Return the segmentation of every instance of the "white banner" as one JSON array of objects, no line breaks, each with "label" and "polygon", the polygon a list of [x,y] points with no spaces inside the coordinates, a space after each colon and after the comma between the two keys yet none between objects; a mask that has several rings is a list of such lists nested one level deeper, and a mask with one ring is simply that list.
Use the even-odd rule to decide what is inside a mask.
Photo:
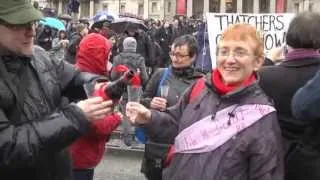
[{"label": "white banner", "polygon": [[273,48],[282,46],[285,42],[286,32],[288,28],[290,23],[294,16],[294,14],[285,13],[281,14],[243,14],[221,13],[207,13],[208,35],[209,36],[210,52],[212,63],[214,69],[216,65],[216,57],[217,43],[219,40],[223,31],[230,25],[240,23],[247,23],[255,26],[262,34],[263,32],[264,40],[265,55]]}]

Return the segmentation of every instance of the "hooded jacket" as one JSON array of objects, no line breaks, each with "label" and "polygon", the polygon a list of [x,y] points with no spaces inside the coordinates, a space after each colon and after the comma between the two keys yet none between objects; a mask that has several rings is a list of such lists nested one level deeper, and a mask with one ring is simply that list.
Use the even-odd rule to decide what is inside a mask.
[{"label": "hooded jacket", "polygon": [[76,67],[77,67],[82,71],[89,72],[102,75],[107,75],[107,65],[109,58],[109,54],[111,50],[112,46],[111,42],[110,42],[103,36],[97,33],[91,33],[84,37],[79,46],[79,49],[76,58]]},{"label": "hooded jacket", "polygon": [[[105,144],[107,140],[112,132],[119,124],[121,119],[119,115],[115,114],[111,114],[98,121],[93,122],[90,126],[89,131],[82,137],[72,144],[70,150],[73,162],[73,169],[82,169],[93,168],[98,165],[102,158],[105,151]],[[99,34],[95,33],[91,33],[83,39],[83,40],[80,44],[80,46],[76,61],[76,66],[82,71],[89,72],[101,75],[106,75],[106,62],[108,62],[108,56],[111,49],[111,43],[106,38]],[[85,96],[84,94],[81,96]]]},{"label": "hooded jacket", "polygon": [[[242,180],[246,179],[255,180],[283,180],[283,161],[280,129],[277,121],[277,117],[275,111],[268,111],[274,109],[272,105],[257,83],[222,96],[218,94],[215,87],[211,81],[211,74],[207,76],[205,87],[200,95],[193,101],[189,103],[189,97],[192,89],[187,90],[179,101],[177,105],[169,108],[164,112],[152,111],[150,124],[144,125],[148,133],[151,138],[173,138],[165,136],[171,136],[175,137],[174,147],[176,151],[170,166],[164,170],[163,177],[164,180],[192,180],[196,179],[207,180]],[[247,110],[255,113],[255,122],[248,126],[247,123],[251,121],[253,116],[246,115]]]}]

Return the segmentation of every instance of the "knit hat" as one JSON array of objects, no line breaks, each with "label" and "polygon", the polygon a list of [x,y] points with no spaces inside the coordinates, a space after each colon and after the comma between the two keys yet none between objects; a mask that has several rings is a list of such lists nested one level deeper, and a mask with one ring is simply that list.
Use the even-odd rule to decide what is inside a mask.
[{"label": "knit hat", "polygon": [[136,52],[137,44],[136,40],[132,37],[128,37],[124,39],[123,43],[123,47],[124,51],[129,51]]}]

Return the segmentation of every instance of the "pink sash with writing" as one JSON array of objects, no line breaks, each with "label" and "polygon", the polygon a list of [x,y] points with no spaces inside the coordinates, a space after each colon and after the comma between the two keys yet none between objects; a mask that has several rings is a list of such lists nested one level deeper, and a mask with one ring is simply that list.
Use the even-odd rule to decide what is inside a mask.
[{"label": "pink sash with writing", "polygon": [[274,107],[267,105],[253,104],[251,105],[245,105],[241,106],[233,105],[226,108],[222,110],[217,112],[215,117],[213,120],[211,115],[204,118],[198,121],[182,131],[178,135],[175,139],[174,148],[176,153],[196,153],[211,152],[225,143],[231,138],[240,132],[249,127],[266,115],[276,110]]}]

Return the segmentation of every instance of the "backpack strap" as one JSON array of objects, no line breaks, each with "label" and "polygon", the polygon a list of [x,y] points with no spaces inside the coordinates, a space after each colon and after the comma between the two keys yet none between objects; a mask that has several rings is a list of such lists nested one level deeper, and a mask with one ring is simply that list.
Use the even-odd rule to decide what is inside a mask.
[{"label": "backpack strap", "polygon": [[169,68],[165,68],[163,72],[162,73],[160,80],[160,81],[157,88],[156,95],[159,96],[160,95],[160,91],[161,87],[164,83],[168,76],[170,72],[170,69]]},{"label": "backpack strap", "polygon": [[199,78],[201,79],[196,80],[196,82],[193,86],[189,97],[189,103],[193,102],[201,93],[205,87],[205,79],[203,78]]}]

